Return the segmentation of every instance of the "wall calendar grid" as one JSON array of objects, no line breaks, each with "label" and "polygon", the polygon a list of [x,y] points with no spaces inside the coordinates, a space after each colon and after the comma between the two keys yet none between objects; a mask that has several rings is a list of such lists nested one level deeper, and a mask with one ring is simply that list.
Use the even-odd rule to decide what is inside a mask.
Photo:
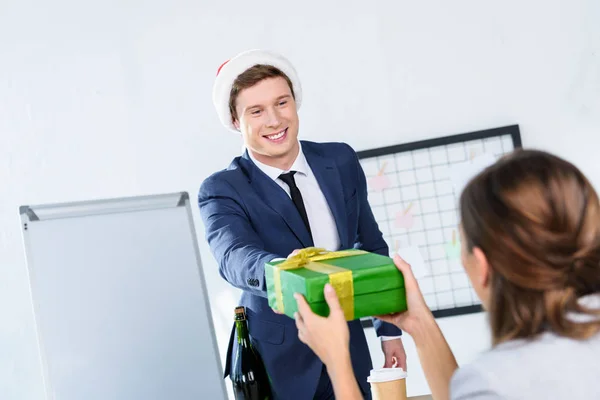
[{"label": "wall calendar grid", "polygon": [[[522,146],[519,125],[501,127],[356,152],[367,179],[369,203],[390,250],[390,256],[400,249],[410,247],[417,248],[424,262],[424,269],[418,276],[419,284],[428,305],[436,318],[472,313],[481,311],[481,305],[460,263],[460,243],[458,231],[458,199],[462,189],[469,179],[467,171],[473,171],[480,164],[482,169],[500,157]],[[371,326],[371,319],[364,319],[362,325]]]}]

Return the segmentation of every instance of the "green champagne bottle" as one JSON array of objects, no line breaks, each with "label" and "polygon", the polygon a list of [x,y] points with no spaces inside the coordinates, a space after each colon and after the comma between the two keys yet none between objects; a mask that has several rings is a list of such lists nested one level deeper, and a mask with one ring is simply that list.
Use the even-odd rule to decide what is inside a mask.
[{"label": "green champagne bottle", "polygon": [[253,346],[250,340],[247,324],[245,307],[237,307],[235,310],[235,320],[237,336],[237,347],[230,374],[232,382],[234,395],[236,400],[268,400],[272,399],[272,395],[268,375],[260,354]]}]

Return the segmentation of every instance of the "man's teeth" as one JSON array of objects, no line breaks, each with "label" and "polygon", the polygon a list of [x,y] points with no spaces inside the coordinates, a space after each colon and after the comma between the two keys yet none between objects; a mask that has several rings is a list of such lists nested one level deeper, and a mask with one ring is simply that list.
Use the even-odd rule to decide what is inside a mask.
[{"label": "man's teeth", "polygon": [[280,138],[285,134],[286,130],[285,130],[281,132],[280,133],[269,136],[266,137],[270,139],[271,140],[276,140]]}]

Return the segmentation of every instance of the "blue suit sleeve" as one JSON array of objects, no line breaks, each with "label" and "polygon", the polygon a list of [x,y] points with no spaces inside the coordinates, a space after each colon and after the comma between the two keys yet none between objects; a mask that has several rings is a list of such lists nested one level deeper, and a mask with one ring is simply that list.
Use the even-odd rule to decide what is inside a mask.
[{"label": "blue suit sleeve", "polygon": [[[358,234],[356,246],[364,250],[386,256],[389,256],[389,248],[383,237],[383,235],[379,228],[368,201],[366,177],[356,154],[353,149],[349,147],[355,160],[357,167],[358,182],[357,189],[358,193],[359,209]],[[392,324],[384,322],[376,318],[373,318],[373,324],[378,336],[401,336],[403,332],[399,328]]]},{"label": "blue suit sleeve", "polygon": [[282,256],[264,250],[264,245],[252,225],[241,203],[241,197],[227,181],[210,178],[201,185],[198,197],[198,203],[201,217],[205,227],[206,238],[213,254],[219,266],[220,275],[227,281],[235,287],[267,298],[264,267],[265,263]]}]

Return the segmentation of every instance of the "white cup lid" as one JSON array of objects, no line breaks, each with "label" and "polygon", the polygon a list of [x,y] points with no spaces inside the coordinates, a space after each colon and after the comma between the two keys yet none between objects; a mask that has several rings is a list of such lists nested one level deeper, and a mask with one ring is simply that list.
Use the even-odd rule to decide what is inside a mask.
[{"label": "white cup lid", "polygon": [[401,368],[398,367],[394,368],[390,368],[372,369],[370,372],[370,376],[366,379],[370,383],[375,383],[386,382],[400,379],[404,379],[407,377],[407,373]]}]

